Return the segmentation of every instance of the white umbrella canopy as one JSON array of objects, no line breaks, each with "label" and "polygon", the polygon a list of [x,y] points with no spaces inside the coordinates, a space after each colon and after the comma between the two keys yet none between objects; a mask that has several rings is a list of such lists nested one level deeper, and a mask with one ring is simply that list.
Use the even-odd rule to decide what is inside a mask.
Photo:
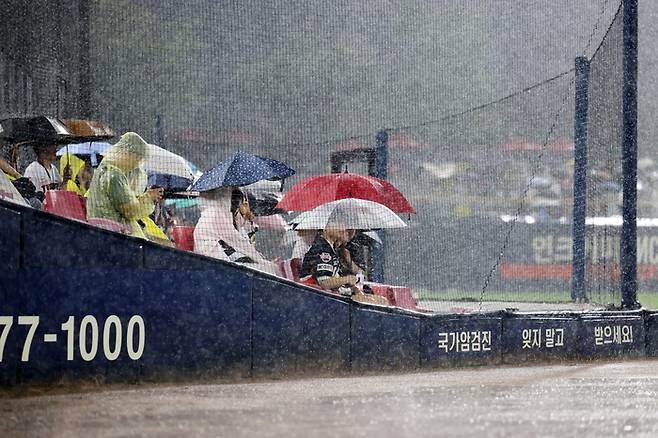
[{"label": "white umbrella canopy", "polygon": [[406,227],[406,223],[387,207],[375,202],[360,199],[348,198],[326,203],[304,214],[295,229],[300,230],[307,230],[331,228],[338,228],[363,230],[380,229],[401,228]]},{"label": "white umbrella canopy", "polygon": [[153,144],[149,144],[148,156],[142,164],[142,168],[150,172],[181,177],[186,179],[193,180],[195,176],[194,171],[191,167],[189,162],[179,155]]}]

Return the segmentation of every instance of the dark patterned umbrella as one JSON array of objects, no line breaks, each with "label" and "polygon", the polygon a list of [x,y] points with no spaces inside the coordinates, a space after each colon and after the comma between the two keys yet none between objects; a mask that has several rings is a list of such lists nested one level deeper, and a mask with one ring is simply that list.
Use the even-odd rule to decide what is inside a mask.
[{"label": "dark patterned umbrella", "polygon": [[0,121],[0,137],[14,144],[22,143],[31,144],[35,143],[66,144],[75,141],[74,135],[66,126],[63,122],[56,118],[44,116],[36,116],[32,117],[22,117],[5,119]]},{"label": "dark patterned umbrella", "polygon": [[189,190],[202,192],[211,190],[222,187],[235,186],[243,186],[251,184],[261,180],[270,179],[282,179],[293,175],[295,171],[284,164],[273,159],[254,155],[240,151],[227,160],[221,162],[211,169],[205,172],[193,185]]}]

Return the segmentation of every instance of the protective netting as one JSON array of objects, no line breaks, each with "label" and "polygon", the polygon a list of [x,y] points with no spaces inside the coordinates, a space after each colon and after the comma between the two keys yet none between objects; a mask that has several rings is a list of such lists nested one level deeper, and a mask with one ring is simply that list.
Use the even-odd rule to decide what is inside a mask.
[{"label": "protective netting", "polygon": [[[11,51],[0,52],[2,118],[35,115],[102,121],[118,133],[113,139],[61,146],[54,164],[60,172],[60,185],[50,187],[31,205],[121,232],[253,267],[294,280],[359,274],[360,281],[398,306],[442,311],[487,310],[514,307],[530,310],[570,308],[571,295],[574,84],[573,61],[587,43],[604,40],[592,60],[590,76],[590,142],[593,167],[612,176],[588,183],[589,208],[601,209],[620,168],[607,139],[619,131],[607,115],[621,93],[618,59],[620,20],[614,21],[604,39],[601,31],[611,19],[609,1],[582,14],[591,20],[580,23],[550,18],[559,13],[574,21],[579,15],[551,4],[545,13],[519,8],[517,3],[442,6],[429,2],[410,8],[349,1],[339,7],[324,2],[219,4],[206,0],[189,1],[183,9],[177,2],[144,0],[97,0],[86,2],[35,1],[29,9],[16,0],[6,20],[14,30],[42,22],[53,38],[45,42],[34,32],[22,39],[6,31]],[[36,157],[29,146],[20,146],[20,160],[15,160],[15,139],[7,139],[3,154],[22,174]],[[607,282],[595,283],[589,270],[588,296],[596,303],[608,303]],[[602,234],[606,246],[615,227],[590,227],[588,238],[590,252]],[[148,144],[134,138],[113,146],[124,132],[136,131]],[[296,172],[261,161],[253,156],[273,158]],[[340,174],[318,182],[308,179],[331,173]],[[322,279],[313,286],[337,291]],[[391,187],[357,175],[386,179]],[[560,29],[556,34],[535,32],[537,28]],[[296,202],[275,206],[297,193]],[[314,275],[321,267],[332,275]],[[367,204],[376,200],[389,210]],[[61,193],[77,191],[81,198]]]},{"label": "protective netting", "polygon": [[485,107],[452,116],[426,126],[395,131],[391,135],[389,179],[407,195],[419,213],[410,218],[409,228],[400,233],[387,232],[389,246],[386,256],[387,281],[410,285],[433,308],[467,308],[475,304],[485,309],[520,306],[522,302],[569,303],[570,223],[573,167],[573,117],[572,72],[567,72],[540,85]]},{"label": "protective netting", "polygon": [[622,194],[622,168],[621,164],[623,129],[622,87],[623,83],[623,14],[621,4],[602,42],[590,60],[588,85],[587,150],[588,157],[586,210],[587,214],[585,246],[586,261],[585,266],[585,292],[588,299],[604,303],[613,303],[620,300],[619,268]]}]

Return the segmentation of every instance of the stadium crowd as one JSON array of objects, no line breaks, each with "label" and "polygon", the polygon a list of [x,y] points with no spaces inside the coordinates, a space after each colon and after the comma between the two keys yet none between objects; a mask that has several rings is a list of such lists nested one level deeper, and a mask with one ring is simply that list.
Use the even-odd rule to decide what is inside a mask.
[{"label": "stadium crowd", "polygon": [[[2,198],[84,221],[96,226],[173,247],[187,239],[192,245],[186,248],[203,255],[234,263],[242,264],[261,271],[295,280],[309,286],[374,304],[387,305],[388,301],[384,297],[375,295],[366,283],[367,253],[372,240],[363,237],[363,233],[339,224],[332,224],[318,230],[289,230],[294,234],[293,257],[269,260],[259,252],[254,243],[258,227],[255,216],[251,209],[247,192],[238,186],[227,186],[201,191],[198,195],[199,218],[195,226],[178,226],[174,208],[165,205],[165,190],[158,186],[148,186],[148,176],[141,166],[149,153],[149,145],[137,133],[127,132],[101,155],[98,165],[94,167],[90,156],[62,152],[57,166],[57,144],[38,142],[31,145],[36,157],[22,173],[17,170],[20,156],[27,149],[25,144],[3,143],[0,158]],[[78,201],[84,210],[83,217],[74,215]],[[63,192],[67,192],[59,208],[54,206]]]}]

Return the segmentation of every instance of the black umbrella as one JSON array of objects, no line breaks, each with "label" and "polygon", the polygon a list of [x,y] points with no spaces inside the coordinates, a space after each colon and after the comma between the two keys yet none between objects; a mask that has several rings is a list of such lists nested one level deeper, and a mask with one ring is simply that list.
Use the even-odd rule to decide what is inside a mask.
[{"label": "black umbrella", "polygon": [[74,135],[66,126],[63,122],[56,118],[44,116],[35,116],[31,117],[21,117],[4,119],[0,121],[0,137],[12,143],[17,144],[21,143],[28,144],[40,143],[57,144],[66,144],[76,140]]},{"label": "black umbrella", "polygon": [[276,206],[281,199],[274,194],[265,193],[257,195],[251,192],[247,192],[247,196],[251,212],[256,216],[270,216],[270,215],[286,213],[286,211],[281,209],[276,208]]}]

